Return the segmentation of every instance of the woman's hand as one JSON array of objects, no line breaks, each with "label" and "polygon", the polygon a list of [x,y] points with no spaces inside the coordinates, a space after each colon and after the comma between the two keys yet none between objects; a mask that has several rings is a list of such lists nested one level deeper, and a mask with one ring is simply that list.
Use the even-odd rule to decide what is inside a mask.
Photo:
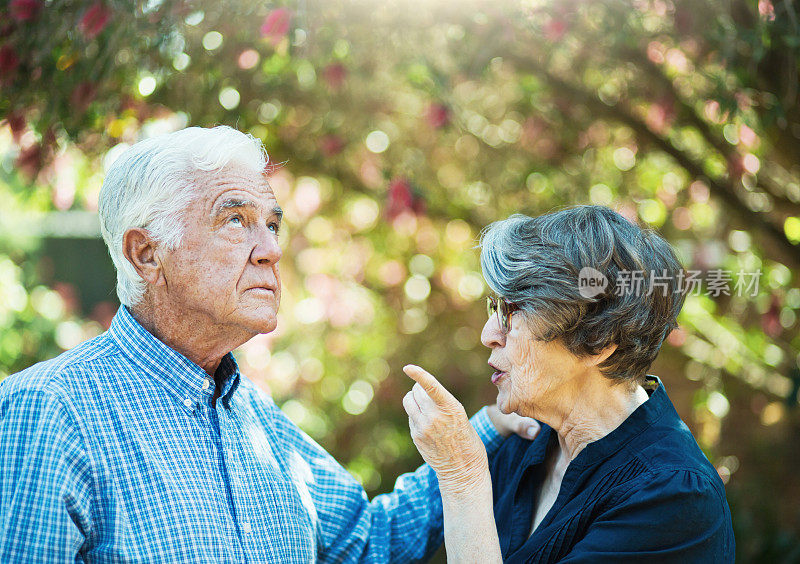
[{"label": "woman's hand", "polygon": [[469,421],[462,405],[429,373],[415,365],[406,365],[403,371],[416,382],[411,390],[403,399],[403,405],[409,416],[409,424],[412,438],[424,460],[434,469],[439,479],[440,490],[455,493],[468,491],[479,483],[484,483],[488,476],[488,463],[485,448]]},{"label": "woman's hand", "polygon": [[448,562],[459,563],[480,562],[484,564],[501,563],[502,559],[493,510],[492,487],[485,448],[469,421],[462,405],[430,374],[417,366],[407,365],[403,371],[417,382],[403,400],[404,407],[408,414],[412,438],[421,455],[437,474],[442,501],[444,524],[444,536]]}]

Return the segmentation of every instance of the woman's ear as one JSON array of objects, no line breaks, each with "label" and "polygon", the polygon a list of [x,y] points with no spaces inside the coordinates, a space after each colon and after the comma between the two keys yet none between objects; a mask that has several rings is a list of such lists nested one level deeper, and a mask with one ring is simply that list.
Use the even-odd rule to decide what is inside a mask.
[{"label": "woman's ear", "polygon": [[605,348],[595,355],[587,356],[587,365],[592,366],[597,366],[603,362],[614,353],[618,346],[617,344],[611,344]]},{"label": "woman's ear", "polygon": [[131,228],[124,233],[122,244],[123,255],[130,262],[141,278],[151,285],[159,285],[164,281],[164,277],[160,262],[157,255],[159,244],[145,228]]}]

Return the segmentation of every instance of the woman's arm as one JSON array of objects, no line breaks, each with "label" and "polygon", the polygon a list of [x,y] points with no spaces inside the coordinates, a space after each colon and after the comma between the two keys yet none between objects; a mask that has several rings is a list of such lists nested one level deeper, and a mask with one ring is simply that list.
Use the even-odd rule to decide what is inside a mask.
[{"label": "woman's arm", "polygon": [[464,408],[434,377],[417,366],[409,365],[403,369],[416,383],[402,401],[408,414],[412,439],[425,460],[437,474],[443,507],[445,544],[449,562],[474,562],[489,563],[502,561],[493,511],[492,487],[486,452],[480,440],[468,421]]},{"label": "woman's arm", "polygon": [[481,477],[462,491],[439,478],[440,491],[442,496],[445,545],[449,562],[460,563],[474,562],[479,563],[497,563],[502,562],[500,546],[493,511],[492,489],[491,478],[487,466]]}]

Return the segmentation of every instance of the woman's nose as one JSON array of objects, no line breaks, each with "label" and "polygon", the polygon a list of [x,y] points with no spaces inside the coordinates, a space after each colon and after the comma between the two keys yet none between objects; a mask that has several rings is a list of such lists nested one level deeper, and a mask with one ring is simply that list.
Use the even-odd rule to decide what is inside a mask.
[{"label": "woman's nose", "polygon": [[488,318],[482,330],[481,337],[481,341],[483,345],[491,349],[505,346],[505,335],[501,330],[497,314],[495,313]]}]

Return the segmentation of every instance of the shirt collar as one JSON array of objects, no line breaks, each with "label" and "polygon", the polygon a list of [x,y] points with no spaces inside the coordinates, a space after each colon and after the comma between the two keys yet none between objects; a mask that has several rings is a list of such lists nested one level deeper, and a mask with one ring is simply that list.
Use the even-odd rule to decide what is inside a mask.
[{"label": "shirt collar", "polygon": [[[193,411],[199,402],[209,402],[215,388],[215,378],[210,377],[202,368],[159,340],[145,329],[130,313],[126,306],[121,306],[111,323],[109,334],[126,356],[140,368],[145,375],[155,380],[177,399],[186,410]],[[240,381],[240,374],[236,362],[231,353],[227,353],[222,359],[215,375],[217,381],[223,382],[220,398],[224,407],[229,408],[231,398]]]}]

